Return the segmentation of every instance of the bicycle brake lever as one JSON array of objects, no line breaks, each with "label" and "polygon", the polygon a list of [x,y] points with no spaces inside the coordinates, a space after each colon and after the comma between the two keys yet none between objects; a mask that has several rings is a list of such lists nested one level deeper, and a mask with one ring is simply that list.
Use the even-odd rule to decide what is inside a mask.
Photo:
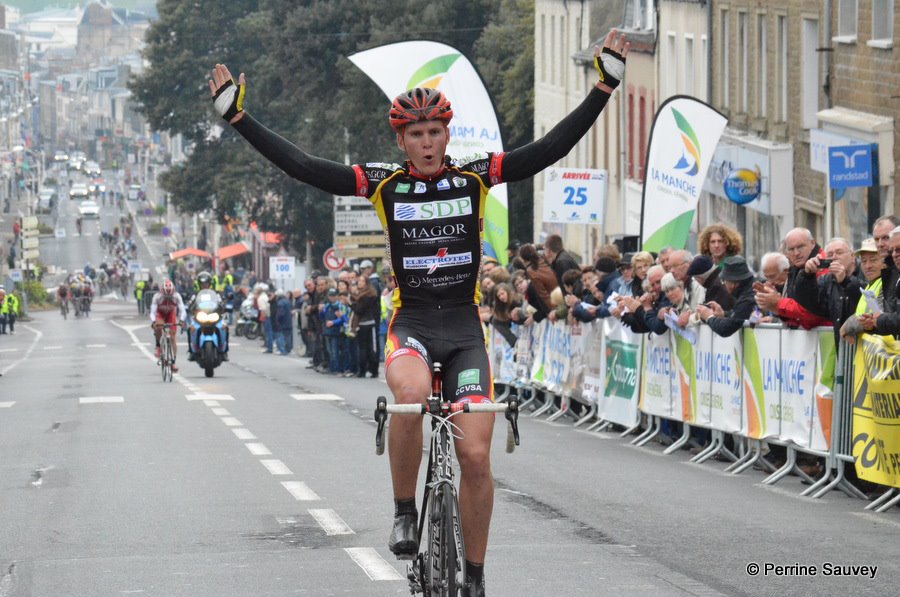
[{"label": "bicycle brake lever", "polygon": [[505,416],[509,422],[513,432],[515,445],[520,446],[520,440],[517,422],[518,416],[518,401],[514,398],[507,402],[508,407]]}]

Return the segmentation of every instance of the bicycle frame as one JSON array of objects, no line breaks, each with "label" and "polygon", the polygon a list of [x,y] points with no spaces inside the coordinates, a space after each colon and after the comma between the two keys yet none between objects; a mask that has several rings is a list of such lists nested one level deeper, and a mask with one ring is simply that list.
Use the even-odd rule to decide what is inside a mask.
[{"label": "bicycle frame", "polygon": [[[446,578],[440,591],[442,595],[461,586],[466,577],[464,541],[454,478],[451,437],[461,437],[454,434],[452,418],[463,413],[490,412],[504,412],[509,424],[508,453],[519,443],[517,420],[518,412],[518,401],[514,398],[505,403],[495,404],[451,403],[443,400],[440,370],[440,363],[435,363],[432,379],[432,394],[424,404],[400,404],[388,405],[385,396],[378,397],[375,414],[377,424],[376,439],[376,454],[383,454],[385,425],[388,414],[398,414],[426,416],[431,418],[432,432],[430,440],[429,460],[418,529],[418,541],[421,550],[409,565],[407,576],[413,593],[421,592],[430,597],[436,590],[431,584],[431,571],[440,574],[443,563],[438,560],[448,546],[443,538],[445,530],[449,529],[452,534],[455,548],[455,570],[461,574],[455,583]],[[424,544],[422,540],[428,519],[430,544]]]}]

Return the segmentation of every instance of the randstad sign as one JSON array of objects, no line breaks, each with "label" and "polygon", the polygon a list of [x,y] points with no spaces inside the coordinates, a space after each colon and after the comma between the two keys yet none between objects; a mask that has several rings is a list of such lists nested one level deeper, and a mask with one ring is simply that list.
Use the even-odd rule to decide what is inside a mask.
[{"label": "randstad sign", "polygon": [[868,144],[856,145],[832,146],[828,148],[829,186],[833,189],[873,185],[872,145]]}]

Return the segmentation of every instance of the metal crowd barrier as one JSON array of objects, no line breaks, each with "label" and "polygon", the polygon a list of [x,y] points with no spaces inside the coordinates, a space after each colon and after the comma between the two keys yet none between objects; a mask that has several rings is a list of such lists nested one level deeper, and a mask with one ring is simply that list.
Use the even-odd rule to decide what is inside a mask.
[{"label": "metal crowd barrier", "polygon": [[[810,485],[800,495],[820,498],[836,488],[853,497],[868,499],[845,475],[846,466],[853,466],[852,441],[853,371],[855,347],[841,341],[836,347],[832,328],[794,330],[771,324],[743,328],[731,338],[719,338],[705,325],[695,328],[696,339],[687,334],[634,334],[617,320],[610,318],[585,324],[546,321],[519,329],[516,347],[510,347],[499,333],[490,332],[489,347],[493,376],[501,398],[516,393],[523,409],[532,409],[531,417],[546,416],[550,422],[570,415],[576,428],[587,424],[586,431],[606,431],[616,426],[624,427],[621,438],[638,433],[630,442],[641,447],[660,434],[664,420],[683,423],[683,433],[664,449],[665,455],[678,451],[690,441],[692,427],[710,431],[710,444],[690,459],[700,464],[716,456],[731,462],[724,470],[737,475],[755,466],[769,473],[761,483],[771,486],[792,473]],[[800,453],[824,459],[823,475],[813,479],[797,465]],[[900,503],[900,495],[889,487],[883,495],[866,507],[880,512]],[[786,462],[777,469],[764,458],[767,444],[785,446]],[[572,401],[585,405],[585,413],[579,417],[572,415]],[[727,447],[727,436],[733,437],[734,451]]]}]

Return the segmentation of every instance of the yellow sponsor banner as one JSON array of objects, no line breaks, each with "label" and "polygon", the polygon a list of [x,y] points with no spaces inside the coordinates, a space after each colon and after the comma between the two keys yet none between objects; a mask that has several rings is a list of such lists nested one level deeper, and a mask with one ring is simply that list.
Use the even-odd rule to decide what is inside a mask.
[{"label": "yellow sponsor banner", "polygon": [[854,365],[853,393],[852,454],[855,458],[857,475],[863,479],[886,486],[900,487],[900,343],[889,336],[862,335],[858,342]]}]

